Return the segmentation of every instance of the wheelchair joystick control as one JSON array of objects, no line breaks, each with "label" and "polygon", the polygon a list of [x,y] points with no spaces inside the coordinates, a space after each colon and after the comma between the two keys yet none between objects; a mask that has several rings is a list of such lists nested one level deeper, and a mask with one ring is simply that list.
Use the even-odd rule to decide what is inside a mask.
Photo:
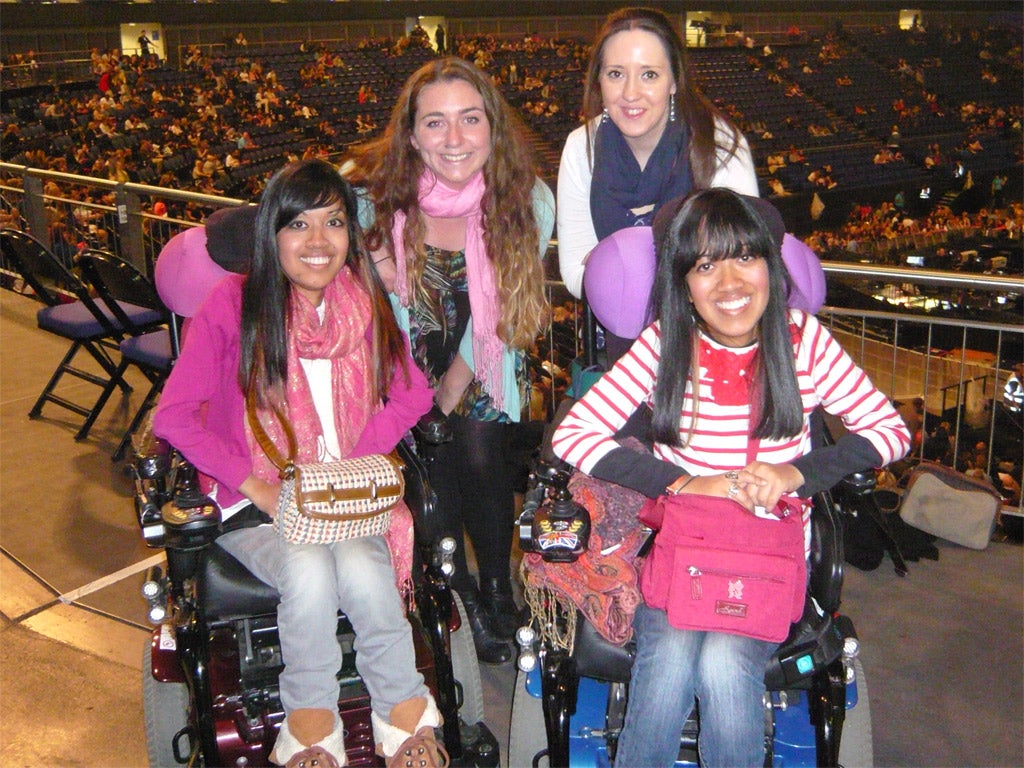
[{"label": "wheelchair joystick control", "polygon": [[[539,553],[546,562],[573,562],[588,548],[591,523],[589,512],[573,500],[571,492],[568,488],[569,472],[557,467],[546,467],[534,474],[536,487],[527,494],[531,503],[524,502],[523,511],[519,519],[519,537],[521,551]],[[545,487],[552,488],[549,500]]]},{"label": "wheelchair joystick control", "polygon": [[167,546],[182,549],[191,549],[211,543],[216,536],[221,519],[220,510],[212,500],[199,489],[196,468],[187,462],[182,462],[178,469],[174,494],[169,502],[162,507],[161,513],[167,536]]},{"label": "wheelchair joystick control", "polygon": [[221,516],[219,507],[199,488],[196,468],[184,460],[178,465],[172,497],[161,509],[161,516],[165,532],[165,544],[168,555],[168,566],[170,581],[179,585],[194,575],[201,561],[203,551],[212,544],[219,532]]}]

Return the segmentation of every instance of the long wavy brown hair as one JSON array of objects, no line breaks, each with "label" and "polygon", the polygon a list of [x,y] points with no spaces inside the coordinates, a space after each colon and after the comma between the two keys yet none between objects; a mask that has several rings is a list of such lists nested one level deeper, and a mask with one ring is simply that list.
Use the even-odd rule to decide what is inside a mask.
[{"label": "long wavy brown hair", "polygon": [[[626,7],[609,14],[595,39],[585,79],[584,89],[583,116],[586,122],[602,113],[603,107],[600,80],[605,45],[610,37],[619,32],[631,30],[642,30],[655,35],[663,45],[677,89],[674,97],[677,111],[690,131],[690,164],[697,188],[707,188],[711,186],[715,172],[736,153],[740,142],[740,132],[726,116],[718,110],[698,91],[681,38],[664,13],[657,9],[638,7]],[[727,127],[728,141],[720,146],[716,134],[716,122]],[[718,149],[724,150],[725,156],[719,160]],[[591,150],[588,131],[588,154]]]},{"label": "long wavy brown hair", "polygon": [[453,56],[430,61],[410,76],[398,97],[386,129],[380,137],[352,149],[343,168],[346,175],[354,184],[364,187],[375,206],[375,221],[365,234],[370,250],[393,250],[392,231],[396,211],[403,211],[407,217],[404,230],[410,286],[420,286],[426,260],[425,224],[419,208],[418,183],[426,165],[412,143],[419,94],[428,85],[462,80],[470,84],[482,97],[491,132],[491,150],[483,169],[485,190],[481,203],[486,250],[494,268],[501,304],[498,337],[512,348],[528,349],[546,321],[549,308],[544,295],[538,228],[533,209],[533,189],[537,179],[537,167],[519,120],[484,72],[468,62]]}]

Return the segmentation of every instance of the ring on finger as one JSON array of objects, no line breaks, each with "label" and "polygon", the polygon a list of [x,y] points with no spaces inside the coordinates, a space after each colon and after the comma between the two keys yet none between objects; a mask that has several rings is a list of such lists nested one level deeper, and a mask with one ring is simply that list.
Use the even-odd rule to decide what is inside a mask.
[{"label": "ring on finger", "polygon": [[724,477],[728,480],[732,481],[734,484],[739,478],[739,472],[734,470],[724,472]]},{"label": "ring on finger", "polygon": [[739,486],[735,483],[730,483],[727,492],[727,497],[732,498],[736,496],[739,491]]}]

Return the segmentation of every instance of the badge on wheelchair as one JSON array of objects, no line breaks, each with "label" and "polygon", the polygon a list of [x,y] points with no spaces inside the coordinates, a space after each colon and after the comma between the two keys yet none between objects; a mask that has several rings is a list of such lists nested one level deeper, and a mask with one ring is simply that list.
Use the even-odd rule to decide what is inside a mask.
[{"label": "badge on wheelchair", "polygon": [[533,487],[527,494],[519,520],[519,542],[522,551],[540,554],[545,562],[573,562],[588,549],[590,534],[591,522],[588,510],[574,501],[567,486],[570,473],[555,466],[543,466],[532,474]]}]

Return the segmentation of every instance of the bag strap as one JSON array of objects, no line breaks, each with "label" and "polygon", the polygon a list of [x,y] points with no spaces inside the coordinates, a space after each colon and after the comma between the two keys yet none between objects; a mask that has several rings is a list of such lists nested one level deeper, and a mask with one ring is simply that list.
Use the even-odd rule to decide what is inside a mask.
[{"label": "bag strap", "polygon": [[747,463],[748,465],[756,459],[759,450],[761,439],[752,437],[748,440],[746,454]]},{"label": "bag strap", "polygon": [[288,457],[282,457],[271,440],[259,421],[255,402],[256,398],[254,388],[249,388],[246,397],[246,412],[249,424],[255,439],[273,465],[279,470],[280,479],[289,479],[294,475],[295,467],[295,458],[297,454],[297,443],[293,429],[286,416],[276,404],[271,405],[271,409],[281,425],[284,432],[288,446]]},{"label": "bag strap", "polygon": [[[784,494],[780,498],[775,508],[768,511],[773,515],[781,520],[784,520],[792,516],[801,519],[799,514],[794,515],[793,513],[799,513],[802,509],[803,503],[798,497],[790,495]],[[747,461],[748,465],[755,460],[759,449],[761,440],[758,438],[752,438],[748,441],[747,448]]]}]

